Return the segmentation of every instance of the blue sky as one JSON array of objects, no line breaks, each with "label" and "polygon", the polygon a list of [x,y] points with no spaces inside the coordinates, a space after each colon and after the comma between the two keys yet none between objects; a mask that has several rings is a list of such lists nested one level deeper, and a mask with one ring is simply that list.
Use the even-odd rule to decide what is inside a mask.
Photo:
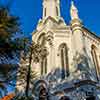
[{"label": "blue sky", "polygon": [[[16,15],[20,17],[21,24],[21,28],[22,28],[25,34],[26,35],[30,36],[33,30],[35,30],[37,24],[39,19],[42,18],[42,0],[12,0],[13,2],[11,6],[11,11],[13,15]],[[97,34],[99,37],[100,35],[100,0],[73,0],[75,1],[75,5],[76,5],[79,11],[79,14],[80,18],[85,26],[93,32]],[[61,14],[67,24],[70,22],[70,1],[72,0],[61,0]],[[7,4],[8,1],[11,1],[9,0],[0,0],[0,4],[2,1],[2,3]]]},{"label": "blue sky", "polygon": [[[19,16],[21,21],[21,26],[26,35],[30,35],[30,33],[34,30],[35,30],[37,24],[39,19],[42,17],[42,0],[12,0],[13,1],[11,8],[11,12],[15,15]],[[99,37],[100,35],[100,10],[99,12],[100,8],[100,0],[73,0],[75,1],[75,5],[76,5],[79,11],[79,14],[80,18],[85,26],[93,32],[97,34]],[[60,0],[61,2],[61,14],[63,18],[64,18],[66,23],[69,23],[70,21],[70,12],[69,14],[70,10],[69,11],[70,7],[70,1],[72,0]],[[11,0],[0,0],[3,2],[1,3],[6,3]]]}]

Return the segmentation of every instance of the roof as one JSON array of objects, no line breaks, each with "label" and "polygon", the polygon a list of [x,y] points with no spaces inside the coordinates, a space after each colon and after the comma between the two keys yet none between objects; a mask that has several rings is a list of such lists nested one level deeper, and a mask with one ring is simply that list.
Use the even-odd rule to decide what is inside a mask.
[{"label": "roof", "polygon": [[90,34],[100,41],[100,36],[98,36],[94,33],[92,32],[87,28],[83,26],[82,29],[83,27],[84,31],[88,32]]}]

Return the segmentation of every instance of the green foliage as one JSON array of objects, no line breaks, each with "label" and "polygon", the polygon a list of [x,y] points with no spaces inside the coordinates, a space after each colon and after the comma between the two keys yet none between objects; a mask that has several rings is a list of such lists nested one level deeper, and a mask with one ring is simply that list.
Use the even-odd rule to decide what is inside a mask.
[{"label": "green foliage", "polygon": [[16,36],[17,35],[22,33],[20,27],[19,18],[10,14],[10,11],[5,7],[1,7],[0,5],[0,95],[1,97],[5,95],[7,92],[7,86],[13,86],[15,87],[16,76],[17,70],[16,72],[18,65],[9,64],[10,61],[16,59],[14,60],[19,59],[20,53],[22,50],[26,50],[27,47],[29,43],[29,39],[27,37],[19,38],[15,38]]},{"label": "green foliage", "polygon": [[15,35],[19,35],[23,33],[22,32],[20,28],[20,21],[18,17],[16,16],[11,15],[9,10],[5,7],[0,7],[0,52],[2,53],[6,53],[18,50],[20,50],[24,49],[24,46],[25,48],[27,42],[29,42],[29,39],[26,37],[21,38],[17,38],[13,39]]},{"label": "green foliage", "polygon": [[20,28],[19,25],[20,27],[19,22],[19,18],[15,16],[10,15],[10,13],[6,7],[0,7],[0,41],[4,41],[5,42],[9,40],[10,38],[11,40],[12,35],[20,31]]},{"label": "green foliage", "polygon": [[[0,96],[5,96],[3,95],[7,94],[7,86],[11,86],[15,87],[16,78],[17,72],[20,70],[17,70],[17,68],[18,66],[10,64],[9,64],[11,60],[17,59],[17,61],[20,57],[20,52],[23,51],[27,54],[27,53],[30,48],[30,41],[27,37],[17,38],[16,39],[16,35],[21,35],[22,33],[20,27],[20,21],[18,17],[16,16],[11,15],[9,10],[5,7],[1,7],[0,5],[0,65],[1,63],[0,68]],[[17,76],[21,79],[23,79],[26,74],[26,78],[27,77],[27,73],[30,73],[29,81],[28,79],[26,80],[25,78],[25,81],[30,83],[31,81],[30,77],[31,78],[35,78],[36,73],[32,72],[31,70],[28,72],[23,69],[21,70],[20,71],[20,72],[22,76]],[[22,100],[28,100],[23,98],[25,97],[22,97]],[[23,73],[25,74],[23,77]],[[27,87],[29,85],[28,83]],[[21,100],[20,98],[19,100]]]},{"label": "green foliage", "polygon": [[13,45],[15,45],[13,41],[11,40],[14,34],[15,34],[20,31],[19,18],[15,16],[10,15],[10,14],[9,10],[5,7],[1,7],[0,5],[0,54],[2,54],[7,53],[5,54],[9,53],[10,54],[14,48],[12,47],[16,47]]}]

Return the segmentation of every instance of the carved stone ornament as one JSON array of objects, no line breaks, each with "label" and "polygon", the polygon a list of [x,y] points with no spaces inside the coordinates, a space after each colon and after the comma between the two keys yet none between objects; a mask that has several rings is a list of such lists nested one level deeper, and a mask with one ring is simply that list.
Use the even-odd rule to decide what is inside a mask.
[{"label": "carved stone ornament", "polygon": [[35,62],[39,62],[40,60],[41,59],[47,56],[48,54],[47,48],[44,46],[37,44],[34,43],[32,46],[32,51],[33,61]]}]

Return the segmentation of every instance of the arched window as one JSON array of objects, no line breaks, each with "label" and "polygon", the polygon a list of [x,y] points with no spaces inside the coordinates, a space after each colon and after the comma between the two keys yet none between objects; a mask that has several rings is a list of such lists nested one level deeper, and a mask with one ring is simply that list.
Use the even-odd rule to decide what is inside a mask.
[{"label": "arched window", "polygon": [[56,12],[58,17],[58,7],[56,7]]},{"label": "arched window", "polygon": [[96,52],[96,48],[93,44],[91,47],[91,52],[93,60],[95,66],[97,77],[97,81],[100,74],[100,70],[98,61]]},{"label": "arched window", "polygon": [[[45,56],[46,57],[41,57],[41,63],[40,61],[41,69],[41,75],[43,75],[47,73],[47,57]],[[45,37],[45,33],[43,33],[39,36],[38,40],[38,44],[42,46],[45,46],[46,38]]]},{"label": "arched window", "polygon": [[61,44],[59,48],[60,50],[60,57],[61,61],[62,73],[62,79],[63,79],[67,76],[68,78],[69,74],[69,70],[68,59],[68,51],[67,46],[64,42],[63,44]]},{"label": "arched window", "polygon": [[42,60],[41,58],[41,75],[43,75],[47,73],[47,58],[45,56]]},{"label": "arched window", "polygon": [[45,10],[44,16],[46,16],[46,7]]},{"label": "arched window", "polygon": [[39,45],[43,45],[44,47],[46,39],[45,38],[45,33],[42,33],[39,37],[37,42],[38,42]]}]

